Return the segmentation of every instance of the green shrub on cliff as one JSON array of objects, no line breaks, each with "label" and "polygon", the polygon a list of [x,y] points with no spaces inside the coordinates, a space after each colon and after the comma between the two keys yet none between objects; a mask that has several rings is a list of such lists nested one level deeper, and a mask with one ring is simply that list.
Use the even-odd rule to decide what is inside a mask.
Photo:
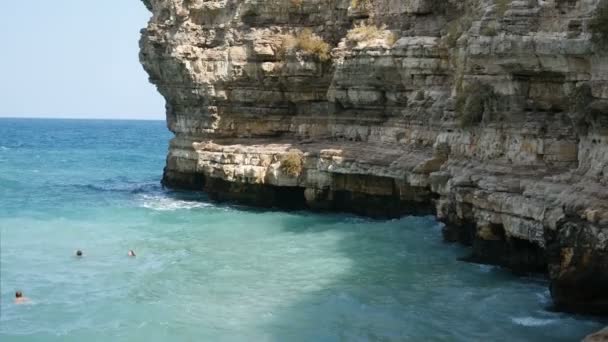
[{"label": "green shrub on cliff", "polygon": [[389,46],[393,46],[397,40],[395,34],[390,31],[384,26],[380,28],[374,25],[361,25],[355,27],[348,31],[346,38],[347,42],[353,43],[357,43],[370,42],[375,40],[379,40],[385,42]]},{"label": "green shrub on cliff", "polygon": [[481,6],[479,6],[479,1],[454,1],[453,4],[456,7],[452,7],[448,12],[448,17],[450,21],[446,23],[442,32],[442,43],[449,48],[456,48],[458,41],[461,37],[466,36],[475,21],[481,19],[482,14],[480,12]]},{"label": "green shrub on cliff", "polygon": [[503,17],[506,12],[509,8],[511,1],[512,0],[495,0],[496,12],[496,13],[498,17]]},{"label": "green shrub on cliff", "polygon": [[320,61],[325,62],[331,58],[330,51],[331,53],[331,48],[329,44],[325,42],[322,38],[313,33],[312,29],[305,29],[296,35],[284,35],[281,48],[281,52],[283,55],[297,51],[312,55],[318,58]]},{"label": "green shrub on cliff", "polygon": [[587,135],[590,124],[594,121],[593,112],[590,107],[594,99],[591,87],[589,84],[585,83],[573,89],[569,95],[569,115],[575,128],[579,134]]},{"label": "green shrub on cliff", "polygon": [[351,8],[355,8],[355,9],[366,6],[372,1],[370,0],[351,0]]},{"label": "green shrub on cliff", "polygon": [[443,39],[449,48],[453,48],[457,46],[457,42],[460,37],[471,28],[473,20],[470,16],[466,15],[456,20],[454,20],[447,25],[447,31]]},{"label": "green shrub on cliff", "polygon": [[570,111],[574,113],[585,113],[593,99],[592,89],[589,84],[585,83],[573,89],[569,96]]},{"label": "green shrub on cliff", "polygon": [[482,122],[484,118],[484,115],[490,116],[494,110],[497,97],[492,87],[488,85],[479,83],[475,83],[466,87],[457,95],[456,99],[455,108],[456,114],[460,127],[464,128],[474,126]]},{"label": "green shrub on cliff", "polygon": [[282,172],[292,177],[297,177],[301,174],[303,167],[303,163],[301,155],[295,152],[291,152],[285,155],[281,161],[280,168]]},{"label": "green shrub on cliff", "polygon": [[480,32],[480,34],[484,36],[488,36],[492,37],[497,36],[498,32],[496,21],[491,23],[487,24],[486,25],[481,27]]},{"label": "green shrub on cliff", "polygon": [[589,29],[593,35],[592,37],[592,41],[603,48],[608,47],[608,1],[604,0],[603,2],[599,4],[597,9],[596,14],[589,24]]}]

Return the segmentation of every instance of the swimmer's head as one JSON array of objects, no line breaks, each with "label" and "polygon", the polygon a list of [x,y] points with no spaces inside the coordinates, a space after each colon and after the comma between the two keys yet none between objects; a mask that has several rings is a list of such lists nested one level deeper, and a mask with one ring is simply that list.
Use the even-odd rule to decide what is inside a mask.
[{"label": "swimmer's head", "polygon": [[22,298],[23,296],[22,291],[16,291],[15,293],[15,297],[18,298]]},{"label": "swimmer's head", "polygon": [[83,256],[83,252],[81,250],[77,250],[75,254],[77,254],[75,255],[79,257]]},{"label": "swimmer's head", "polygon": [[133,257],[135,257],[136,256],[133,250],[129,250],[128,255],[128,256]]}]

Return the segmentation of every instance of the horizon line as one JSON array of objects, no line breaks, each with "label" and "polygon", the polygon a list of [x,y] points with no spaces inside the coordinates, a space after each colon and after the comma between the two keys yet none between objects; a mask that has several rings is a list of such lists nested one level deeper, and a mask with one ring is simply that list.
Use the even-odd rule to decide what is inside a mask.
[{"label": "horizon line", "polygon": [[103,120],[126,121],[166,121],[166,118],[152,118],[130,117],[111,117],[113,118],[107,117],[77,117],[45,116],[25,116],[21,117],[11,116],[0,116],[0,120],[3,119],[22,119],[29,120],[27,119],[50,120]]}]

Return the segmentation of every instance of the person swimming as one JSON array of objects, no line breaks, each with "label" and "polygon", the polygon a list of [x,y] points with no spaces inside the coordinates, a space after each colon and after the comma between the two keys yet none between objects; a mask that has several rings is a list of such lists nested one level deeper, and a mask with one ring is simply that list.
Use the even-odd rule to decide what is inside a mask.
[{"label": "person swimming", "polygon": [[23,295],[22,291],[16,291],[15,294],[15,304],[23,304],[29,302],[29,298],[23,296]]},{"label": "person swimming", "polygon": [[133,250],[129,250],[128,255],[130,257],[136,257],[136,255]]},{"label": "person swimming", "polygon": [[75,256],[80,257],[82,257],[84,255],[82,251],[81,250],[77,250],[75,253]]}]

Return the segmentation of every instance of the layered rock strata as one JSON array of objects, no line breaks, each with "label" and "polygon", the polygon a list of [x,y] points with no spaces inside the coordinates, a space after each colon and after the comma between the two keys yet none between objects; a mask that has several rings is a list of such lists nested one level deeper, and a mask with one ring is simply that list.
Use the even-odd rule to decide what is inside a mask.
[{"label": "layered rock strata", "polygon": [[163,181],[166,186],[207,191],[213,198],[237,200],[260,205],[347,211],[374,216],[394,217],[408,213],[434,213],[446,224],[445,239],[472,245],[472,260],[503,265],[519,271],[548,271],[555,305],[562,310],[608,314],[608,166],[608,50],[603,42],[608,36],[608,4],[594,0],[144,0],[153,15],[142,35],[140,59],[151,80],[166,99],[168,128],[176,135],[171,143]]}]

